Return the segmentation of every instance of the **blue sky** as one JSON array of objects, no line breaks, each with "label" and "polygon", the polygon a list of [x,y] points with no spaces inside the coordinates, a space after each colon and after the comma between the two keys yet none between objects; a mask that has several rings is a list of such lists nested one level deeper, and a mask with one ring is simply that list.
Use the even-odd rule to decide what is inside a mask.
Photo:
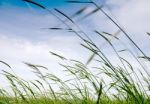
[{"label": "blue sky", "polygon": [[[34,0],[35,2],[40,3],[45,6],[50,7],[54,7],[64,5],[65,5],[67,4],[63,1],[65,0]],[[4,5],[7,4],[21,7],[27,7],[25,3],[21,0],[0,0],[0,5]]]},{"label": "blue sky", "polygon": [[[42,28],[43,23],[45,25],[46,23],[46,27],[47,27],[49,22],[45,23],[46,21],[42,20],[42,19],[39,21],[32,21],[33,18],[37,18],[39,17],[37,16],[43,16],[43,19],[48,13],[44,11],[41,11],[42,9],[36,6],[29,3],[24,2],[21,0],[0,0],[0,6],[1,10],[0,11],[2,15],[0,18],[1,23],[8,24],[7,23],[10,25],[7,28],[9,32],[9,28],[12,33],[13,34],[6,34],[11,37],[13,36],[20,37],[22,37],[27,38],[31,40],[36,40],[40,39],[38,37],[39,35],[37,33],[29,34],[31,33],[21,33],[22,30],[24,28],[26,27],[25,31],[28,27],[37,28],[39,29]],[[64,6],[66,5],[63,0],[38,0],[38,2],[43,5],[51,9],[51,8]],[[19,25],[17,30],[17,27],[13,29],[11,29],[11,25],[12,26],[16,24]],[[38,23],[35,22],[41,22],[38,24],[41,24],[41,27],[36,27],[36,26]],[[34,17],[32,18],[28,17],[29,16],[28,14],[32,15]],[[3,27],[2,31],[3,30],[5,31],[6,28]],[[21,29],[19,29],[21,26],[23,28]],[[21,18],[17,16],[22,16]],[[27,19],[29,20],[25,19],[27,17],[29,18]],[[14,35],[13,33],[16,31],[16,32]],[[38,38],[36,38],[34,39],[35,36]],[[27,31],[29,32],[28,29]],[[4,24],[0,24],[2,25]],[[37,34],[35,35],[33,34]],[[24,19],[21,19],[22,18]]]},{"label": "blue sky", "polygon": [[[33,77],[31,73],[25,69],[29,69],[21,62],[30,62],[34,64],[38,64],[43,65],[49,68],[51,72],[55,73],[59,75],[63,75],[58,64],[60,60],[55,57],[50,55],[48,51],[53,51],[58,53],[68,58],[77,59],[85,62],[88,57],[91,53],[86,50],[80,46],[81,40],[74,34],[69,32],[63,31],[54,31],[50,30],[42,29],[41,28],[51,27],[60,25],[62,23],[49,13],[29,4],[29,5],[19,0],[0,0],[0,50],[0,59],[10,64],[15,71],[19,75],[28,79],[32,79]],[[150,0],[106,0],[105,6],[104,8],[107,12],[110,15],[129,33],[131,38],[137,43],[148,56],[150,55],[150,44],[149,46],[150,37],[145,33],[150,31],[150,20],[149,22],[150,14]],[[100,46],[106,41],[100,38],[95,34],[93,32],[95,29],[101,32],[104,31],[111,33],[115,33],[118,29],[100,12],[95,13],[94,15],[90,16],[83,21],[77,22],[78,18],[82,17],[94,9],[94,6],[89,5],[86,11],[79,17],[73,19],[81,28],[84,31]],[[62,2],[64,0],[35,0],[50,8],[52,7],[56,7],[63,11],[68,15],[73,14],[77,10],[85,6],[86,5],[68,5]],[[118,61],[112,53],[110,53],[110,49],[108,45],[102,49],[116,65]],[[119,34],[119,38],[123,40],[124,44],[125,42],[129,48],[134,48],[129,45],[130,43],[125,38],[123,34]],[[123,48],[122,46],[116,42],[114,42],[118,50]],[[124,56],[133,62],[134,62],[130,57],[125,54]],[[57,13],[57,14],[61,19],[65,18]],[[8,69],[1,64],[3,69]],[[97,0],[101,6],[101,0]],[[67,22],[69,25],[73,26],[71,23]],[[136,62],[132,64],[136,66]],[[60,26],[65,27],[65,24]],[[23,74],[27,72],[29,74]]]}]

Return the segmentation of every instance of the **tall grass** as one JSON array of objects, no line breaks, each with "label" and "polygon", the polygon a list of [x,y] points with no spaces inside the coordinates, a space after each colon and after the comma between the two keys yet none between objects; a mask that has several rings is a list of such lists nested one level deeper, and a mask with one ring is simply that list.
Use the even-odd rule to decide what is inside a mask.
[{"label": "tall grass", "polygon": [[[26,65],[34,70],[33,72],[39,79],[32,81],[27,81],[17,76],[14,71],[10,72],[3,70],[2,71],[1,75],[5,76],[9,84],[10,91],[4,88],[0,88],[0,104],[107,104],[149,104],[150,100],[149,92],[150,90],[150,76],[147,70],[149,70],[141,63],[141,59],[144,59],[150,62],[150,59],[141,49],[130,37],[128,33],[121,28],[103,9],[103,6],[100,6],[91,0],[87,2],[77,1],[65,1],[68,3],[78,3],[94,5],[96,9],[89,13],[87,16],[91,15],[100,10],[114,25],[118,27],[118,31],[114,34],[112,34],[105,32],[100,32],[97,30],[93,30],[93,34],[97,35],[100,38],[105,40],[107,45],[108,43],[112,50],[116,55],[119,61],[119,65],[114,65],[109,58],[106,53],[104,53],[100,47],[91,39],[85,31],[81,29],[79,25],[72,19],[76,16],[81,14],[88,6],[78,11],[70,17],[66,14],[58,9],[53,10],[66,18],[66,20],[63,20],[50,10],[42,5],[37,3],[30,0],[22,0],[29,3],[30,3],[39,7],[47,11],[53,15],[64,24],[68,27],[67,28],[53,27],[48,29],[57,30],[67,30],[68,32],[72,32],[76,34],[82,41],[81,46],[93,53],[89,58],[86,63],[81,62],[77,60],[68,59],[56,53],[50,52],[53,55],[60,58],[64,64],[59,64],[64,68],[64,72],[69,76],[67,80],[64,80],[57,76],[48,72],[48,68],[41,65],[36,65],[29,63],[25,62]],[[124,42],[119,38],[117,36],[121,31],[134,46],[141,52],[142,56],[136,56],[134,52],[128,48]],[[140,68],[139,72],[132,66],[131,62],[122,56],[120,54],[124,52],[128,53],[137,63]],[[125,49],[118,51],[116,47],[111,40],[113,39],[119,42]],[[77,31],[68,24],[67,25],[66,21],[70,21],[80,32]],[[11,69],[11,66],[4,61],[0,61],[0,62],[4,64]],[[96,62],[96,66],[90,67],[90,62]],[[57,86],[58,90],[56,91],[53,85]],[[41,72],[45,69],[45,73]],[[108,35],[111,39],[107,37]],[[109,83],[106,81],[109,80]]]}]

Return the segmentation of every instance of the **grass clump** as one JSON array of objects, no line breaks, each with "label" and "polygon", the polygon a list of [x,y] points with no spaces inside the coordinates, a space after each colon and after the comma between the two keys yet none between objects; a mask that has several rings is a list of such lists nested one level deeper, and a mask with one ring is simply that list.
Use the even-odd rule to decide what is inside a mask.
[{"label": "grass clump", "polygon": [[[14,73],[3,70],[1,74],[6,77],[7,81],[9,82],[10,92],[2,87],[0,90],[0,104],[149,104],[150,100],[149,92],[150,90],[150,76],[148,72],[146,67],[141,63],[141,59],[145,59],[149,63],[150,59],[141,49],[129,36],[129,34],[120,27],[102,8],[104,6],[98,6],[95,2],[91,0],[87,2],[85,1],[65,1],[71,3],[89,4],[93,5],[97,8],[86,16],[91,15],[100,10],[118,29],[116,33],[112,34],[105,32],[100,32],[94,29],[93,34],[97,35],[100,38],[106,41],[109,45],[119,61],[119,64],[115,65],[111,61],[107,55],[107,54],[102,51],[99,47],[78,25],[74,20],[63,12],[58,9],[53,10],[63,16],[67,19],[65,21],[56,15],[53,12],[42,5],[32,1],[33,0],[22,0],[29,3],[30,3],[39,7],[47,11],[53,15],[64,24],[68,27],[67,28],[53,27],[48,29],[55,30],[67,30],[68,32],[72,32],[76,34],[82,41],[81,45],[92,53],[92,54],[86,63],[81,62],[77,60],[69,59],[66,58],[53,52],[49,52],[53,55],[60,58],[64,63],[59,64],[64,68],[64,73],[68,74],[70,79],[64,80],[57,76],[48,72],[48,68],[40,65],[36,65],[29,63],[25,63],[28,67],[32,68],[34,73],[39,79],[32,81],[27,81],[19,77]],[[123,43],[121,39],[116,36],[120,33],[121,31],[132,44],[141,54],[141,56],[136,56],[134,52],[132,51]],[[131,62],[122,56],[121,55],[122,52],[126,52],[131,55],[133,59],[137,61],[141,69],[137,73],[137,70],[132,66]],[[116,47],[110,39],[114,39],[124,46],[123,50],[118,51]],[[84,7],[73,15],[73,17],[82,13],[88,7]],[[78,28],[79,32],[75,30],[69,25],[65,22],[70,21],[74,26]],[[10,65],[3,61],[0,62],[4,64],[11,69]],[[96,65],[91,67],[90,64],[92,62],[96,62]],[[56,85],[58,89],[57,92],[52,85]],[[46,72],[42,72],[41,68],[47,71]],[[109,82],[106,81],[108,78]]]}]

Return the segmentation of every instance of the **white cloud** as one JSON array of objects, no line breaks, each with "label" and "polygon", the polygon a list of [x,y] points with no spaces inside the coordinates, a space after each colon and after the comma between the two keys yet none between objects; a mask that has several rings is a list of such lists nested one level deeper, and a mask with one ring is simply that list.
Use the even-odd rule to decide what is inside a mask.
[{"label": "white cloud", "polygon": [[[149,48],[150,48],[149,42],[150,38],[146,33],[147,32],[149,32],[150,22],[149,20],[150,16],[150,8],[148,4],[150,3],[150,1],[148,0],[111,0],[107,0],[106,3],[105,7],[102,9],[117,22],[129,35],[141,49],[148,55],[150,54]],[[88,18],[87,19],[84,23],[86,26],[86,29],[89,30],[93,30],[95,29],[101,32],[103,31],[114,34],[118,29],[114,24],[114,23],[107,18],[106,17],[101,11],[98,12]],[[131,48],[134,48],[130,46],[130,42],[128,41],[127,40],[124,34],[120,34],[119,37],[125,44]],[[97,39],[99,39],[95,34],[91,33],[94,38],[95,36],[96,41],[102,41]],[[87,20],[88,22],[88,24],[86,24]]]},{"label": "white cloud", "polygon": [[[83,59],[85,59],[87,53],[84,52],[78,43],[79,41],[77,37],[73,36],[66,37],[62,36],[57,36],[50,39],[49,41],[45,42],[32,42],[28,40],[20,39],[20,40],[11,38],[11,39],[1,34],[0,39],[0,47],[1,51],[0,52],[0,60],[2,60],[8,63],[17,74],[21,77],[28,80],[32,80],[36,78],[30,71],[32,70],[22,63],[23,62],[28,62],[30,63],[42,65],[48,68],[50,73],[54,73],[57,75],[62,76],[60,77],[64,76],[64,73],[62,73],[62,67],[57,63],[62,61],[61,60],[55,56],[53,56],[48,52],[50,51],[55,52],[67,58],[78,59],[84,61]],[[0,70],[6,70],[10,71],[5,65],[1,64],[1,66]],[[3,81],[0,81],[4,83],[4,79],[1,77],[0,79]],[[3,85],[8,85],[6,84],[5,84]],[[79,51],[74,51],[77,50]]]},{"label": "white cloud", "polygon": [[[44,27],[54,26],[57,24],[56,19],[52,16],[45,13],[38,13],[33,14],[28,11],[21,12],[21,10],[12,9],[12,10],[4,8],[0,10],[1,15],[3,12],[3,16],[0,17],[1,26],[0,31],[0,60],[8,62],[19,75],[28,79],[33,78],[31,73],[27,70],[27,66],[23,65],[22,61],[29,62],[36,64],[40,64],[45,66],[49,68],[51,72],[53,72],[62,75],[60,68],[58,64],[59,60],[50,54],[49,51],[53,51],[58,53],[68,58],[78,59],[84,61],[88,58],[87,56],[89,53],[85,49],[81,48],[79,44],[80,40],[74,34],[60,31],[56,31],[42,30],[39,28]],[[116,17],[120,24],[124,27],[127,32],[134,34],[130,36],[144,49],[144,51],[148,54],[150,53],[149,50],[150,46],[148,45],[150,37],[147,36],[145,32],[149,32],[150,22],[149,20],[150,16],[150,8],[148,4],[150,4],[150,0],[129,0],[107,0],[106,4],[112,7],[112,12]],[[96,29],[103,31],[110,32],[114,32],[118,29],[103,15],[99,12],[94,15],[86,19],[86,21],[81,22],[83,30],[87,30],[90,37],[95,40],[99,45],[102,42],[96,35],[89,31]],[[111,56],[109,51],[110,50],[106,49],[107,53]],[[110,58],[113,59],[113,57]]]},{"label": "white cloud", "polygon": [[[143,47],[144,47],[144,44],[147,48],[149,47],[148,43],[150,38],[149,37],[146,33],[147,32],[149,32],[150,22],[149,20],[150,16],[150,7],[149,5],[150,1],[148,0],[120,0],[119,2],[116,0],[107,0],[107,4],[109,7],[112,3],[114,6],[114,8],[112,8],[112,13],[114,14],[118,21],[125,30],[129,33],[133,40],[134,40],[140,45]],[[116,7],[118,8],[115,8]]]},{"label": "white cloud", "polygon": [[[121,7],[127,4],[130,0],[118,0],[120,1],[116,0],[107,0],[106,3],[108,5],[115,8],[120,7]],[[132,1],[133,0],[131,0],[131,1]]]},{"label": "white cloud", "polygon": [[[36,77],[29,71],[30,69],[21,62],[30,62],[30,63],[42,65],[48,67],[50,72],[54,73],[61,76],[65,76],[62,72],[61,68],[58,63],[60,60],[54,56],[52,56],[48,51],[52,51],[64,56],[64,57],[69,58],[76,59],[84,61],[88,52],[81,48],[79,44],[80,40],[77,36],[70,32],[70,33],[63,31],[53,31],[42,29],[39,28],[52,27],[59,24],[60,24],[53,16],[46,13],[42,13],[38,12],[32,14],[33,12],[28,11],[22,8],[15,8],[10,6],[6,8],[4,7],[1,8],[0,13],[4,15],[0,17],[1,24],[0,25],[3,28],[0,28],[0,60],[2,60],[8,63],[19,76],[26,79],[32,79]],[[2,67],[1,68],[0,70],[10,70],[5,66],[0,63]]]}]

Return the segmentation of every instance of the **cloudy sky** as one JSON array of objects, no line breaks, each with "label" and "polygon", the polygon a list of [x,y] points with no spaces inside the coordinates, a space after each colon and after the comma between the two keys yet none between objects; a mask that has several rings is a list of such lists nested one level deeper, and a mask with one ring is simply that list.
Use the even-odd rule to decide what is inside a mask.
[{"label": "cloudy sky", "polygon": [[[56,31],[42,28],[49,28],[58,26],[61,27],[65,27],[65,25],[60,22],[56,17],[52,15],[48,12],[39,8],[34,5],[24,2],[21,0],[0,0],[0,60],[7,62],[13,69],[16,73],[23,77],[31,80],[34,76],[30,73],[29,68],[22,62],[28,62],[41,65],[48,67],[50,72],[57,74],[62,75],[61,67],[58,65],[59,59],[51,55],[48,51],[52,51],[60,54],[68,58],[75,59],[85,62],[88,58],[91,53],[86,50],[80,46],[81,39],[73,33],[65,31]],[[135,41],[148,56],[150,56],[150,36],[147,35],[146,32],[150,32],[150,0],[93,0],[99,5],[104,5],[103,9],[125,30],[129,33],[131,38]],[[101,32],[104,31],[111,33],[115,33],[118,30],[116,26],[111,22],[99,11],[83,20],[79,20],[90,12],[96,8],[92,5],[88,4],[70,4],[66,3],[62,0],[33,0],[45,6],[55,14],[61,18],[67,20],[62,16],[52,9],[57,8],[65,13],[69,16],[76,12],[78,10],[87,6],[88,6],[81,16],[78,16],[73,19],[80,28],[96,43],[100,46],[105,42],[103,39],[98,39],[96,34],[94,34],[93,30],[97,30]],[[105,52],[113,59],[113,55],[109,53],[109,49],[106,45],[103,50]],[[118,37],[122,39],[125,43],[129,43],[121,32]],[[0,71],[1,70],[9,70],[7,67],[0,63],[1,67]],[[73,27],[75,27],[69,22],[65,22],[68,24]],[[116,43],[116,46],[121,47],[120,45]],[[118,61],[114,59],[116,62]],[[1,76],[1,80],[3,79]]]}]

